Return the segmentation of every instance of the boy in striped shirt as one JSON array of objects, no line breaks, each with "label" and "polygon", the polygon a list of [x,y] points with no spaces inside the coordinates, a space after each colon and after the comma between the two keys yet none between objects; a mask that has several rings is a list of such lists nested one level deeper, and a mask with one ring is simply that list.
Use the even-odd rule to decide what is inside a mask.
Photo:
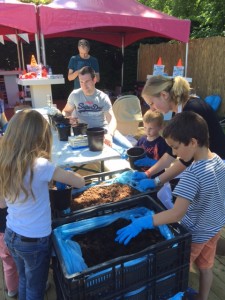
[{"label": "boy in striped shirt", "polygon": [[209,150],[209,137],[207,124],[201,116],[193,112],[183,112],[178,114],[171,120],[163,131],[163,135],[167,143],[173,149],[173,154],[187,162],[193,159],[193,163],[183,172],[180,180],[173,192],[176,200],[173,208],[159,213],[152,216],[145,216],[137,219],[127,226],[118,231],[116,240],[120,243],[126,244],[144,229],[151,229],[159,225],[172,223],[180,221],[192,234],[192,240],[190,264],[195,264],[199,270],[199,290],[195,300],[207,300],[213,279],[213,275],[212,270],[214,262],[217,241],[220,235],[220,231],[225,223],[225,203],[224,199],[225,191],[225,165],[223,161],[217,154],[213,153]]}]

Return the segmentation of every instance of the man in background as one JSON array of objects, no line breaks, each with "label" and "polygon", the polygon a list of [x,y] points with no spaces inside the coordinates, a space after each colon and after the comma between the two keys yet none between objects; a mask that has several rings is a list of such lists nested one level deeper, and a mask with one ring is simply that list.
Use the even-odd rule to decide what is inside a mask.
[{"label": "man in background", "polygon": [[96,82],[100,82],[99,65],[97,58],[94,57],[89,54],[90,49],[90,45],[88,41],[84,39],[80,39],[78,43],[78,48],[79,54],[71,57],[69,62],[68,69],[68,78],[69,82],[74,80],[74,89],[76,89],[80,88],[80,84],[78,76],[79,72],[79,70],[83,68],[85,66],[89,66],[93,68],[95,72],[96,76]]}]

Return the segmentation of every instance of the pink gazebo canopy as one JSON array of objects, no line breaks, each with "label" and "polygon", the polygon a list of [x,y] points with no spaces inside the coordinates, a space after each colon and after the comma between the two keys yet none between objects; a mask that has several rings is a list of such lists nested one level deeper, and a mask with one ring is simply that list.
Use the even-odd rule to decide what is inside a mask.
[{"label": "pink gazebo canopy", "polygon": [[0,0],[0,34],[2,35],[11,34],[15,34],[17,29],[18,33],[31,33],[33,33],[31,34],[37,33],[36,8],[37,7],[33,4],[29,3],[22,3],[16,0],[6,0],[2,1]]},{"label": "pink gazebo canopy", "polygon": [[[190,31],[190,20],[182,20],[168,15],[145,6],[134,0],[128,0],[124,1],[120,0],[75,0],[71,1],[67,0],[56,0],[48,5],[39,5],[39,16],[41,32],[46,38],[55,37],[80,37],[100,41],[120,47],[129,45],[138,40],[148,37],[160,37],[177,40],[183,42],[188,42]],[[121,43],[123,36],[123,45]]]}]

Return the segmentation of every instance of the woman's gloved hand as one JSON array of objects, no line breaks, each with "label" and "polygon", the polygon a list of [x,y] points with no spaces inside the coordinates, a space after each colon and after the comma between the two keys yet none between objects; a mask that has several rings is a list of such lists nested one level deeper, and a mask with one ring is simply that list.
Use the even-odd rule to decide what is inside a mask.
[{"label": "woman's gloved hand", "polygon": [[131,224],[117,231],[117,236],[115,240],[117,242],[122,243],[125,245],[127,245],[133,237],[135,237],[144,229],[152,229],[154,228],[152,214],[148,214],[147,216],[137,218],[133,218]]},{"label": "woman's gloved hand", "polygon": [[144,158],[136,160],[135,162],[134,160],[134,165],[140,167],[151,167],[157,163],[157,160],[149,158],[150,157],[144,157]]},{"label": "woman's gloved hand", "polygon": [[136,183],[136,188],[139,190],[144,191],[148,189],[152,189],[156,188],[156,185],[154,179],[142,179],[141,181],[137,182]]},{"label": "woman's gloved hand", "polygon": [[135,171],[132,175],[131,179],[134,180],[138,180],[147,179],[148,178],[145,172],[141,172]]}]

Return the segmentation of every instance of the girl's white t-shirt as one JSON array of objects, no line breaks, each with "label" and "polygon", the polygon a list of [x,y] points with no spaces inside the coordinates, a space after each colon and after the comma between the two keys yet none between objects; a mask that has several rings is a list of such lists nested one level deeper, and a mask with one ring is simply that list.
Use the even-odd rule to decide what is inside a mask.
[{"label": "girl's white t-shirt", "polygon": [[[26,237],[37,238],[44,237],[50,235],[51,231],[51,212],[49,194],[49,188],[48,184],[52,179],[56,166],[45,158],[38,158],[35,163],[34,167],[34,171],[32,184],[32,188],[35,198],[33,198],[29,190],[29,195],[27,200],[23,202],[24,196],[23,191],[14,203],[9,203],[6,198],[6,203],[8,207],[7,223],[6,224],[7,227],[18,234],[22,235]],[[28,171],[24,179],[24,183],[26,187],[28,186],[30,171]]]}]

